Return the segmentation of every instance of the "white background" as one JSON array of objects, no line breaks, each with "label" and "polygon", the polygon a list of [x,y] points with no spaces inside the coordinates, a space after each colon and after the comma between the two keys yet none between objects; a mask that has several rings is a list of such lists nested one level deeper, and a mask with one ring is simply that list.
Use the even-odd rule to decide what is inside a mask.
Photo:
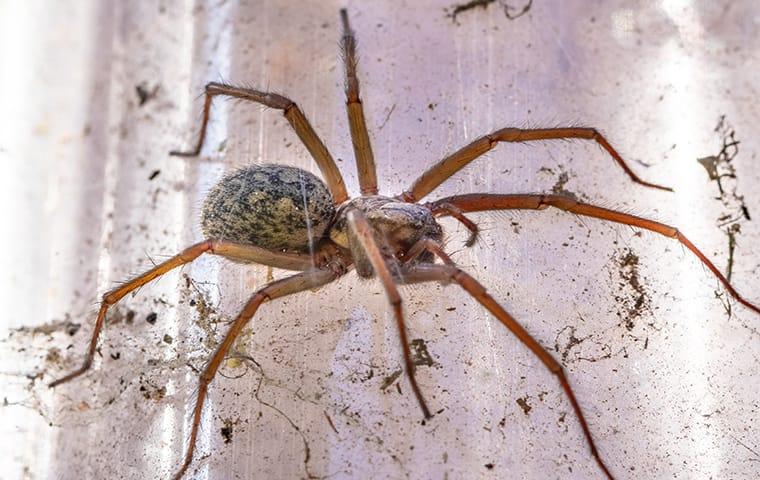
[{"label": "white background", "polygon": [[[199,160],[168,157],[168,151],[194,142],[203,83],[220,80],[280,91],[298,102],[338,161],[353,195],[358,192],[344,107],[338,2],[167,2],[0,2],[0,134],[2,246],[0,256],[3,405],[0,409],[0,478],[168,478],[180,463],[197,381],[196,374],[244,301],[267,280],[268,270],[204,258],[125,299],[103,337],[94,370],[51,392],[44,383],[80,365],[92,327],[98,296],[110,287],[201,238],[196,221],[204,193],[225,170],[250,163],[282,162],[317,171],[279,113],[232,102],[217,102],[207,146]],[[383,193],[397,194],[428,165],[477,136],[504,126],[585,125],[599,127],[645,179],[674,186],[675,194],[635,186],[601,149],[585,142],[550,142],[527,146],[501,145],[434,193],[570,191],[583,199],[676,224],[724,271],[729,241],[717,219],[737,211],[725,206],[697,158],[718,154],[722,136],[714,130],[723,114],[741,142],[734,164],[738,180],[730,183],[754,217],[760,216],[760,168],[758,164],[760,10],[754,1],[535,1],[527,15],[509,21],[499,3],[446,17],[453,2],[354,2],[347,5],[358,38],[362,91]],[[418,368],[418,379],[432,409],[441,412],[425,424],[405,378],[382,390],[383,381],[402,365],[397,335],[379,283],[357,281],[352,273],[335,284],[262,307],[236,351],[257,361],[229,362],[212,385],[196,456],[187,478],[600,478],[599,472],[557,382],[530,353],[455,286],[403,288],[411,337],[424,339],[436,365]],[[464,251],[465,229],[446,219],[449,252],[564,363],[603,456],[617,478],[756,478],[760,474],[759,413],[760,317],[735,304],[727,316],[724,291],[698,261],[673,240],[549,210],[472,215],[485,230],[479,245]],[[760,226],[743,220],[734,259],[734,284],[753,301],[760,302]],[[141,107],[135,86],[156,93]],[[65,333],[65,321],[83,324],[73,337]],[[636,255],[637,292],[631,268],[620,265]],[[230,444],[220,434],[225,422],[233,427]]]}]

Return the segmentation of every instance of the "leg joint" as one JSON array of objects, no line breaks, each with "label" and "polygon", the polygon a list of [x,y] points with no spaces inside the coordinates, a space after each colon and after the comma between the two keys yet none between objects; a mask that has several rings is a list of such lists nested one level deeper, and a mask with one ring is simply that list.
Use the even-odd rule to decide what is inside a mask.
[{"label": "leg joint", "polygon": [[114,289],[107,292],[102,295],[102,303],[107,306],[110,306],[116,303],[116,302],[121,298],[116,295],[116,293],[118,289]]},{"label": "leg joint", "polygon": [[281,107],[283,111],[283,116],[288,117],[293,109],[298,110],[298,107],[296,103],[283,97],[280,97],[290,103],[285,104]]},{"label": "leg joint", "polygon": [[225,87],[225,85],[221,83],[217,82],[209,82],[205,85],[204,89],[206,93],[211,94],[215,94],[220,93],[221,89]]}]

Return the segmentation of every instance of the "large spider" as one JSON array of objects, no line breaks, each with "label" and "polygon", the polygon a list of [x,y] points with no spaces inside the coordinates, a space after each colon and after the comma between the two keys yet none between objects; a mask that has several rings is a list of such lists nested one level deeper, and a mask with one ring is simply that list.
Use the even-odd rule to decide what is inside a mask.
[{"label": "large spider", "polygon": [[129,293],[173,269],[190,262],[207,252],[239,262],[260,264],[301,272],[272,282],[257,291],[244,306],[200,376],[187,450],[174,479],[183,477],[192,461],[203,408],[209,386],[232,345],[263,302],[326,285],[347,273],[353,267],[362,278],[380,278],[396,320],[408,379],[425,418],[432,416],[417,382],[404,319],[404,311],[397,285],[426,282],[456,283],[498,319],[555,375],[572,406],[595,461],[608,479],[614,476],[597,449],[588,424],[561,365],[518,322],[493,299],[479,282],[455,265],[442,246],[443,231],[435,217],[452,216],[471,231],[466,245],[471,246],[478,236],[478,226],[464,214],[477,211],[526,209],[541,210],[550,206],[572,213],[646,229],[677,240],[694,254],[714,274],[737,301],[759,314],[760,308],[743,298],[708,258],[674,227],[641,217],[581,202],[563,195],[483,193],[451,196],[423,204],[418,202],[461,169],[502,142],[523,142],[558,139],[585,139],[595,141],[608,152],[633,181],[649,188],[671,189],[641,180],[597,129],[576,127],[539,129],[503,128],[477,139],[430,167],[406,190],[394,197],[378,195],[374,158],[362,108],[357,75],[356,44],[345,10],[341,10],[348,119],[357,164],[361,196],[350,200],[341,175],[331,155],[295,102],[281,95],[218,83],[207,83],[200,134],[193,151],[170,153],[177,156],[197,156],[204,143],[212,99],[219,95],[243,99],[281,110],[316,162],[326,183],[304,170],[280,165],[254,165],[226,175],[208,194],[202,210],[201,224],[206,240],[192,246],[124,284],[104,294],[84,363],[79,369],[49,384],[54,387],[78,377],[90,369],[108,309]]}]

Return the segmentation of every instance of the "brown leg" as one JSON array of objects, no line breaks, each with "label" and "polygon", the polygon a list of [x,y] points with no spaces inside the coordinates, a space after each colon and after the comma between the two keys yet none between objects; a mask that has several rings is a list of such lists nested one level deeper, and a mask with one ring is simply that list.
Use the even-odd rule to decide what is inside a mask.
[{"label": "brown leg", "polygon": [[336,279],[340,275],[329,270],[310,270],[271,283],[261,289],[253,295],[235,319],[225,337],[208,363],[199,379],[199,385],[193,415],[188,445],[183,464],[174,476],[175,480],[181,479],[192,461],[204,402],[208,392],[208,388],[230,348],[242,330],[254,315],[261,304],[270,300],[324,285]]},{"label": "brown leg", "polygon": [[400,198],[408,202],[414,202],[424,197],[446,180],[474,160],[492,149],[500,142],[516,143],[543,140],[566,139],[586,139],[595,141],[610,154],[634,182],[648,187],[671,191],[671,188],[644,181],[635,174],[618,153],[596,129],[590,128],[558,128],[536,129],[504,128],[476,140],[440,161],[422,174],[413,184],[410,189],[401,194]]},{"label": "brown leg", "polygon": [[521,325],[490,296],[482,285],[459,268],[449,265],[441,265],[424,264],[404,268],[402,278],[405,283],[416,283],[436,281],[445,284],[453,281],[458,284],[490,312],[522,342],[558,379],[562,388],[567,396],[578,419],[593,456],[608,479],[613,479],[612,475],[599,454],[591,434],[588,424],[562,367]]},{"label": "brown leg", "polygon": [[376,170],[373,153],[365,120],[360,94],[359,81],[357,75],[356,41],[349,24],[348,15],[346,9],[341,9],[340,13],[343,26],[342,48],[346,72],[346,81],[347,111],[352,141],[356,159],[361,195],[376,195],[378,192]]},{"label": "brown leg", "polygon": [[474,245],[479,235],[479,227],[474,222],[470,220],[463,214],[462,210],[451,204],[441,203],[443,204],[437,204],[437,208],[434,214],[441,216],[450,216],[456,219],[466,227],[470,231],[470,235],[465,243],[465,246],[470,247]]},{"label": "brown leg", "polygon": [[757,313],[760,313],[760,307],[748,301],[738,293],[729,281],[711,261],[684,235],[672,226],[633,215],[601,207],[579,202],[569,197],[558,195],[524,194],[469,194],[445,198],[427,205],[436,213],[439,204],[453,205],[465,212],[493,210],[526,209],[542,210],[550,206],[576,214],[633,226],[654,232],[677,240],[688,249],[711,271],[738,302]]},{"label": "brown leg", "polygon": [[353,234],[365,252],[376,274],[382,282],[394,312],[399,332],[406,370],[414,393],[426,419],[432,417],[415,378],[415,366],[411,356],[407,332],[402,309],[402,301],[392,274],[378,245],[371,226],[359,209],[351,209],[347,214],[347,219]]},{"label": "brown leg", "polygon": [[303,255],[274,253],[255,247],[224,241],[207,240],[186,248],[181,252],[144,273],[103,295],[100,307],[85,359],[81,367],[65,376],[50,383],[51,388],[71,380],[86,372],[91,366],[108,309],[129,293],[177,267],[191,262],[204,253],[209,253],[232,257],[242,260],[274,266],[280,268],[296,270],[308,270],[312,268],[313,261],[311,257]]},{"label": "brown leg", "polygon": [[346,188],[342,177],[333,158],[296,103],[287,98],[277,94],[212,82],[205,86],[205,100],[200,131],[196,147],[191,151],[172,151],[169,155],[180,156],[196,156],[200,153],[205,137],[210,114],[210,109],[213,97],[219,95],[232,97],[261,104],[271,108],[282,110],[286,118],[316,162],[337,205],[348,199]]},{"label": "brown leg", "polygon": [[423,238],[414,244],[408,251],[404,259],[404,263],[408,265],[411,262],[422,253],[427,250],[440,258],[445,264],[454,266],[455,264],[448,254],[445,252],[440,243],[428,238]]}]

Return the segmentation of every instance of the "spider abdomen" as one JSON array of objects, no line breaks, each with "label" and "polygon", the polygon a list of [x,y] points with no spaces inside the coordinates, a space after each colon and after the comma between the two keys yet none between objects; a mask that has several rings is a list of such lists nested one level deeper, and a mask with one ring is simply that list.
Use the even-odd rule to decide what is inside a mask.
[{"label": "spider abdomen", "polygon": [[324,183],[311,173],[294,167],[270,164],[248,166],[224,176],[209,192],[203,204],[201,216],[201,227],[205,236],[210,239],[227,240],[252,245],[274,251],[307,251],[321,239],[335,214],[333,199]]}]

